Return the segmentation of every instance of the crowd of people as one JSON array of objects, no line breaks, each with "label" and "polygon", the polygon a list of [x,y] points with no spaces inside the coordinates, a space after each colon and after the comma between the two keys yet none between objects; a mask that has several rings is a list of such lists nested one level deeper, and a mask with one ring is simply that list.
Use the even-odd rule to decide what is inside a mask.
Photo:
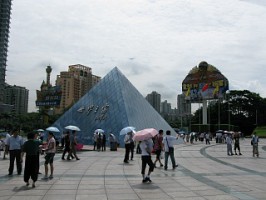
[{"label": "crowd of people", "polygon": [[[137,145],[137,150],[141,155],[142,165],[141,169],[141,173],[143,178],[142,182],[144,183],[148,182],[152,182],[150,176],[156,166],[157,161],[158,162],[160,163],[160,167],[164,167],[164,171],[168,169],[168,158],[170,157],[172,165],[172,169],[174,170],[178,166],[176,163],[174,155],[174,147],[175,141],[179,138],[171,135],[170,129],[166,131],[166,135],[167,136],[163,137],[163,130],[159,130],[158,134],[155,137],[147,139],[148,140],[139,141]],[[134,134],[132,130],[125,135],[124,141],[125,145],[125,150],[124,163],[129,163],[129,159],[130,157],[132,162],[134,155],[134,153],[135,143],[133,139]],[[156,154],[156,158],[154,162],[152,160],[152,154]],[[163,166],[161,159],[162,154],[164,157],[165,161]],[[146,174],[146,170],[148,164],[149,168]]]},{"label": "crowd of people", "polygon": [[[32,180],[32,186],[34,189],[39,174],[41,174],[40,170],[40,155],[44,153],[45,154],[44,159],[44,173],[43,180],[53,179],[54,167],[53,163],[55,154],[57,150],[58,145],[55,139],[53,132],[48,132],[47,138],[44,142],[43,134],[36,131],[27,133],[27,139],[26,139],[19,135],[19,129],[14,128],[10,133],[11,134],[6,134],[6,138],[4,140],[0,140],[0,148],[3,152],[3,159],[6,159],[7,156],[9,156],[9,161],[8,176],[12,176],[16,165],[17,174],[20,175],[22,174],[24,157],[25,157],[24,176],[24,180],[27,186],[30,185],[29,181]],[[79,159],[76,153],[77,138],[76,137],[76,131],[74,131],[70,134],[69,130],[64,137],[64,148],[62,158],[64,160],[65,154],[68,153],[67,160],[70,160],[74,158]]]},{"label": "crowd of people", "polygon": [[[40,156],[44,150],[45,156],[44,168],[45,170],[43,179],[53,179],[54,167],[53,163],[58,144],[57,144],[53,133],[48,131],[47,140],[44,141],[43,135],[37,132],[31,132],[27,134],[27,140],[23,139],[19,134],[19,129],[13,129],[10,134],[7,134],[5,139],[0,141],[0,152],[3,151],[3,160],[9,155],[9,162],[8,175],[12,177],[16,163],[17,174],[21,176],[23,167],[22,167],[24,158],[25,156],[24,176],[24,180],[27,186],[31,185],[28,181],[32,180],[33,189],[40,173]],[[164,167],[164,170],[168,170],[168,160],[170,156],[173,171],[178,167],[174,154],[174,145],[179,136],[172,136],[170,131],[168,129],[164,137],[164,130],[159,130],[157,135],[146,140],[136,142],[133,138],[135,132],[131,131],[126,134],[124,138],[125,150],[125,154],[123,162],[126,164],[134,160],[134,154],[135,146],[137,146],[136,153],[141,154],[142,166],[141,164],[142,183],[152,182],[150,176],[154,169],[157,168],[157,163],[159,163],[159,167]],[[62,142],[63,149],[62,160],[69,160],[73,159],[80,160],[76,153],[76,146],[78,143],[76,135],[76,131],[67,131],[64,135]],[[241,134],[238,132],[226,132],[222,136],[227,147],[227,156],[238,155],[242,155],[240,148],[240,142]],[[97,132],[94,135],[94,151],[106,151],[106,134]],[[253,147],[253,157],[259,157],[258,142],[259,144],[259,137],[254,133],[251,139],[251,144]],[[117,150],[118,143],[114,134],[109,133],[110,151]],[[210,144],[210,140],[214,137],[208,133],[205,133],[200,141],[205,141],[207,145]],[[152,160],[152,154],[155,154],[155,161]],[[147,164],[150,167],[146,173]],[[162,162],[161,158],[164,158],[164,163]],[[233,145],[234,147],[234,154],[233,151]]]}]

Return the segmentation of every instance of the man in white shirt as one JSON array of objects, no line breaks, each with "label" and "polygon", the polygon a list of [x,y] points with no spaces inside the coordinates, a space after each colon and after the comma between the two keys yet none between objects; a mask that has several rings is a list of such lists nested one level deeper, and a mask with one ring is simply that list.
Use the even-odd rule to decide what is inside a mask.
[{"label": "man in white shirt", "polygon": [[[151,154],[153,147],[153,143],[152,139],[148,139],[148,140],[141,141],[140,145],[142,158],[142,168],[141,173],[143,178],[142,182],[144,183],[148,182],[152,182],[150,178],[151,171],[152,173],[154,169],[154,164],[151,158]],[[149,168],[147,176],[145,176],[145,171],[147,163],[149,166]]]},{"label": "man in white shirt", "polygon": [[14,164],[15,159],[16,161],[17,171],[18,175],[21,175],[22,170],[21,153],[22,147],[24,142],[22,137],[18,135],[18,129],[14,129],[12,132],[12,136],[7,139],[6,147],[6,151],[9,151],[10,158],[9,173],[8,175],[12,175],[13,174]]},{"label": "man in white shirt", "polygon": [[174,149],[173,145],[174,145],[177,139],[176,137],[172,136],[171,135],[170,129],[166,131],[166,135],[163,139],[163,143],[165,154],[165,162],[164,169],[167,170],[168,166],[168,159],[169,155],[172,163],[173,170],[177,167],[179,166],[176,163],[174,156]]}]

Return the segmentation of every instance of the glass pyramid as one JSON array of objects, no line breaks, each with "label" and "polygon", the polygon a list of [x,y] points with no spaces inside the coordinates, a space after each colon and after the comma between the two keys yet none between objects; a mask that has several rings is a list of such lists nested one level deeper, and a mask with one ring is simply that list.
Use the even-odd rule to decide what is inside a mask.
[{"label": "glass pyramid", "polygon": [[131,83],[120,71],[116,66],[98,83],[76,103],[57,120],[53,125],[57,127],[61,132],[65,131],[64,127],[70,125],[78,126],[81,130],[77,133],[79,143],[88,144],[93,144],[93,134],[96,129],[103,129],[108,139],[110,133],[113,133],[119,141],[120,146],[124,146],[124,136],[119,135],[121,129],[128,126],[132,126],[136,128],[136,131],[147,128],[163,129],[165,131],[169,129],[174,136],[175,132],[170,126]]}]

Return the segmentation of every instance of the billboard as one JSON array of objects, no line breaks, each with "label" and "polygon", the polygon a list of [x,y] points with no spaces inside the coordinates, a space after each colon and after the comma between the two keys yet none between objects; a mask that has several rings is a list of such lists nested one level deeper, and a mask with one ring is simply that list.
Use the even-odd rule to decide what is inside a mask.
[{"label": "billboard", "polygon": [[224,93],[229,89],[229,84],[228,80],[218,69],[204,61],[200,63],[198,67],[196,66],[190,70],[189,74],[185,78],[182,83],[182,92],[184,95],[186,100],[188,100],[192,102],[201,102],[204,100],[210,100],[214,99],[223,98],[224,97]]},{"label": "billboard", "polygon": [[36,106],[58,106],[60,105],[61,97],[62,93],[61,88],[60,86],[53,86],[55,87],[50,87],[46,90],[38,91],[40,90],[35,91],[37,92],[37,95]]}]

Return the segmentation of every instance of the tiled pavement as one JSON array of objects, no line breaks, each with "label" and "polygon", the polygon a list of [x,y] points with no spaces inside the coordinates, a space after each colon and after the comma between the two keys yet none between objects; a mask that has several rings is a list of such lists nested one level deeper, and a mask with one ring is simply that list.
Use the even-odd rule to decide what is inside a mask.
[{"label": "tiled pavement", "polygon": [[[61,154],[56,154],[54,163],[55,167],[55,171],[54,178],[50,180],[42,180],[42,174],[36,183],[36,188],[27,187],[23,181],[23,176],[14,175],[11,177],[7,176],[9,161],[0,159],[0,200],[62,200],[113,200],[162,199],[166,200],[170,199],[203,200],[233,200],[237,199],[252,200],[257,199],[266,200],[266,140],[261,140],[259,146],[260,154],[260,158],[252,157],[252,148],[249,138],[241,141],[242,156],[226,156],[226,144],[216,144],[212,140],[210,146],[200,142],[193,144],[182,144],[175,147],[175,156],[179,166],[176,170],[169,169],[166,171],[161,168],[156,168],[151,176],[152,182],[143,184],[140,173],[141,163],[140,155],[135,155],[135,159],[128,164],[123,164],[124,149],[119,149],[116,152],[107,150],[106,152],[86,151],[79,152],[78,156],[82,159],[81,160],[65,161],[61,160]],[[41,155],[41,171],[44,172],[43,162],[43,158]]]}]

